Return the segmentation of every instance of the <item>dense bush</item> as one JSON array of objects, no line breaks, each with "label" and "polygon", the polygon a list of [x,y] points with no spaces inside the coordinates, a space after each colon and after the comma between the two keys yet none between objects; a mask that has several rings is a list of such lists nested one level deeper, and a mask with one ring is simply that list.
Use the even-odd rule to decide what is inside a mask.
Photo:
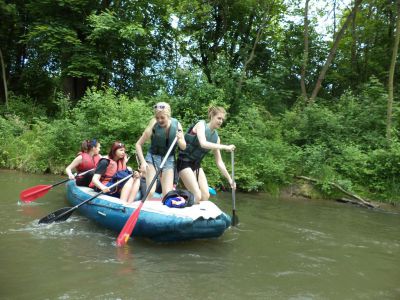
[{"label": "dense bush", "polygon": [[[317,179],[322,190],[328,194],[334,193],[329,182],[337,182],[347,189],[367,197],[389,201],[399,201],[400,143],[395,140],[389,145],[384,138],[385,96],[384,87],[374,79],[363,86],[357,96],[348,92],[335,101],[323,102],[285,112],[281,115],[273,115],[261,104],[262,99],[255,100],[251,94],[243,95],[239,103],[238,112],[231,114],[219,132],[222,144],[236,144],[235,159],[235,174],[238,187],[245,191],[263,191],[276,192],[282,187],[292,183],[297,175],[306,175]],[[19,169],[30,172],[46,172],[61,173],[78,152],[82,139],[97,138],[102,144],[102,153],[106,154],[111,143],[115,140],[120,140],[128,145],[128,153],[133,154],[135,143],[152,117],[152,105],[160,100],[171,103],[173,114],[182,124],[185,130],[198,119],[207,119],[207,109],[210,104],[224,106],[230,111],[229,92],[189,75],[187,83],[181,86],[182,91],[173,95],[161,90],[157,95],[141,99],[133,99],[115,93],[112,89],[90,90],[75,106],[66,98],[60,95],[56,97],[57,114],[52,118],[46,117],[42,108],[22,99],[13,99],[12,108],[2,111],[0,118],[0,128],[2,135],[0,142],[0,167]],[[208,155],[203,164],[210,186],[227,188],[228,184],[215,166],[213,155]],[[222,155],[229,172],[231,171],[231,154],[222,150]],[[26,113],[26,102],[35,107],[34,113]],[[136,163],[131,161],[131,165],[136,167]]]}]

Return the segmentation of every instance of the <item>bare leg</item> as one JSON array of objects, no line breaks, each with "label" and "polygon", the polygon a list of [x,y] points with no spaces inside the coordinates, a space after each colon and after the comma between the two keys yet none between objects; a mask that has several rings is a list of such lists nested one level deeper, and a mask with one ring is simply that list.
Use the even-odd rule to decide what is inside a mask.
[{"label": "bare leg", "polygon": [[166,169],[168,170],[163,170],[161,179],[162,191],[163,195],[165,195],[170,191],[173,189],[174,170],[175,169]]},{"label": "bare leg", "polygon": [[198,204],[202,197],[200,188],[195,174],[191,168],[185,168],[179,172],[179,175],[182,180],[182,181],[188,191],[189,190],[194,195],[195,201]]},{"label": "bare leg", "polygon": [[[146,183],[147,189],[150,185],[150,184],[154,177],[156,173],[156,171],[153,165],[152,164],[148,164],[148,167],[146,171]],[[147,201],[147,199],[152,197],[155,191],[156,187],[156,183],[154,184],[153,184],[152,188],[148,195],[146,199]]]},{"label": "bare leg", "polygon": [[133,182],[130,190],[128,199],[127,203],[132,203],[135,199],[140,187],[140,178],[133,178]]},{"label": "bare leg", "polygon": [[210,196],[208,186],[208,182],[205,174],[203,169],[201,167],[199,170],[198,183],[201,193],[201,201],[203,201],[208,200]]},{"label": "bare leg", "polygon": [[131,190],[133,182],[133,179],[131,178],[130,177],[123,187],[120,193],[120,200],[126,202],[127,202],[128,198],[129,198],[129,194]]}]

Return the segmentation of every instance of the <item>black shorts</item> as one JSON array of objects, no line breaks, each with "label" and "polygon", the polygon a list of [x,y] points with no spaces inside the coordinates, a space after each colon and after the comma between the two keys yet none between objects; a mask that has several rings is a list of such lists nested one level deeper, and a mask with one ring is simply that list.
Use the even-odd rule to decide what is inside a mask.
[{"label": "black shorts", "polygon": [[186,161],[179,158],[178,159],[176,163],[177,173],[178,171],[178,173],[184,169],[189,168],[190,168],[194,171],[196,171],[201,167],[199,162],[195,161]]},{"label": "black shorts", "polygon": [[88,187],[92,180],[93,174],[94,176],[94,171],[91,171],[81,176],[77,176],[76,179],[76,185],[79,186],[84,186]]}]

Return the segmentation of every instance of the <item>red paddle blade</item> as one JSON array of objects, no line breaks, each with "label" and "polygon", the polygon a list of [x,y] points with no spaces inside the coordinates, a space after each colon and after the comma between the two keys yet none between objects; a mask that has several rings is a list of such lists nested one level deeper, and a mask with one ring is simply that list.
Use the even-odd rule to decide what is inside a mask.
[{"label": "red paddle blade", "polygon": [[142,200],[139,205],[129,218],[125,224],[119,235],[117,239],[117,246],[119,247],[125,245],[129,239],[132,232],[136,224],[142,207],[144,202]]},{"label": "red paddle blade", "polygon": [[20,199],[24,202],[30,202],[35,200],[40,197],[44,196],[52,187],[51,185],[40,185],[33,187],[23,190],[20,194]]}]

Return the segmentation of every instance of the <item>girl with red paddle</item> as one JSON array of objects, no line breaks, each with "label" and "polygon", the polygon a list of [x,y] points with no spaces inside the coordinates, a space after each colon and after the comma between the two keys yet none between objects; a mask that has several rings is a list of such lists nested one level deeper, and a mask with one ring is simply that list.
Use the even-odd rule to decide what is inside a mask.
[{"label": "girl with red paddle", "polygon": [[[95,139],[91,140],[86,140],[82,142],[81,146],[81,150],[72,162],[66,167],[65,171],[69,178],[72,180],[76,179],[76,184],[79,186],[89,186],[96,166],[101,157],[100,152],[101,146],[99,142]],[[78,173],[82,173],[89,170],[93,170],[92,172],[85,173],[83,176],[75,176],[71,171],[75,169]]]}]

